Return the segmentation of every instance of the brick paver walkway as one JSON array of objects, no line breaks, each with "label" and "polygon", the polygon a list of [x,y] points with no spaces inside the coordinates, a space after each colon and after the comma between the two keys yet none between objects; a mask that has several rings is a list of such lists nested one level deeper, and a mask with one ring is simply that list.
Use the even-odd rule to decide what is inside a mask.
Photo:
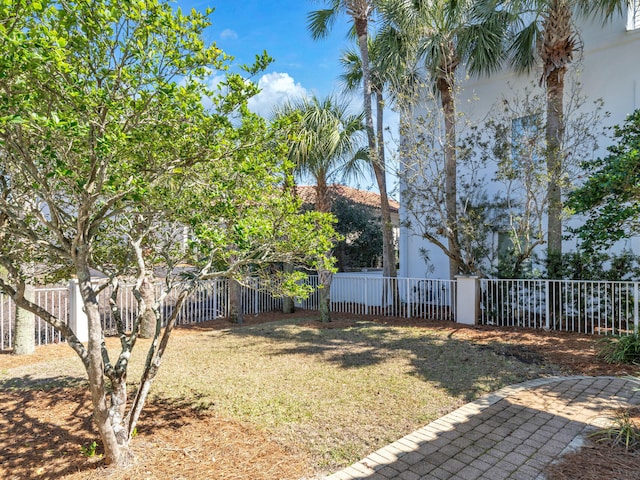
[{"label": "brick paver walkway", "polygon": [[578,447],[589,432],[610,422],[613,409],[628,405],[640,405],[640,384],[637,379],[608,377],[563,377],[539,379],[504,388],[466,405],[370,455],[361,461],[330,476],[325,480],[388,480],[392,479],[411,480],[473,480],[477,479],[498,480],[508,479],[543,480],[545,468],[567,452]]}]

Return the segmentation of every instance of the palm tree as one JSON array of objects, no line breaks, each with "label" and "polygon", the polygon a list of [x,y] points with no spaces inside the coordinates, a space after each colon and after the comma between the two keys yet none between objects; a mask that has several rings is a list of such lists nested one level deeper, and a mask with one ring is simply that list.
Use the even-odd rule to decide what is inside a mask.
[{"label": "palm tree", "polygon": [[[368,45],[370,68],[371,96],[375,98],[376,110],[376,127],[377,159],[379,164],[386,165],[385,154],[384,125],[384,110],[387,103],[384,97],[389,96],[395,103],[397,99],[396,95],[400,94],[399,89],[406,83],[408,75],[413,73],[404,63],[401,52],[397,50],[394,41],[395,31],[386,29],[377,33],[374,37],[369,38]],[[359,89],[363,81],[363,71],[360,53],[352,49],[348,49],[343,54],[340,60],[343,68],[343,73],[340,78],[345,93],[352,93]],[[399,44],[397,48],[402,48]]]},{"label": "palm tree", "polygon": [[423,64],[439,100],[443,113],[445,137],[444,142],[444,188],[446,224],[443,232],[447,240],[446,253],[449,258],[450,278],[462,272],[463,266],[458,228],[457,197],[456,109],[455,101],[456,77],[459,67],[463,66],[470,75],[491,74],[499,68],[503,59],[503,41],[506,30],[506,15],[498,9],[478,8],[476,0],[386,0],[378,5],[386,27],[395,30],[398,38],[406,44],[404,48],[414,57],[406,60],[407,65],[412,65],[417,61]]},{"label": "palm tree", "polygon": [[[334,179],[348,176],[359,172],[359,161],[365,158],[361,149],[362,139],[361,134],[363,130],[362,115],[353,115],[348,113],[347,103],[343,100],[331,95],[323,99],[314,96],[310,98],[303,98],[287,103],[277,115],[297,117],[296,131],[289,148],[289,158],[295,166],[296,173],[300,176],[309,175],[315,180],[316,199],[315,210],[325,214],[331,212],[330,182]],[[320,306],[321,320],[325,322],[330,321],[329,303],[330,297],[331,273],[328,269],[320,268],[318,273],[322,287]],[[327,258],[332,255],[327,251]]]},{"label": "palm tree", "polygon": [[563,181],[562,142],[564,131],[564,79],[570,65],[583,46],[575,22],[575,17],[600,19],[604,22],[609,21],[615,13],[623,13],[623,8],[629,4],[628,0],[502,0],[497,2],[500,8],[511,13],[514,33],[509,50],[509,62],[517,72],[528,73],[536,67],[541,69],[540,84],[546,87],[546,119],[545,132],[547,152],[548,198],[548,229],[547,233],[548,271],[549,277],[555,278],[560,275],[562,248],[562,186]]},{"label": "palm tree", "polygon": [[[377,161],[378,165],[386,165],[385,152],[386,144],[384,136],[384,111],[387,104],[386,97],[390,98],[393,103],[399,103],[398,95],[402,95],[401,91],[413,76],[414,71],[405,65],[402,46],[395,37],[396,32],[391,29],[384,29],[376,33],[375,37],[370,38],[368,46],[372,95],[375,99],[376,111],[376,129]],[[349,49],[343,53],[340,61],[343,67],[343,73],[340,77],[345,92],[354,92],[361,87],[363,80],[363,73],[362,62],[359,51]],[[393,280],[385,281],[382,293],[382,301],[385,305],[389,299],[395,307],[400,300],[397,282]],[[393,254],[389,260],[385,260],[383,254],[383,265],[392,263],[388,272],[383,272],[383,276],[392,278],[396,277],[395,259],[395,249],[393,243],[388,246]],[[383,232],[383,248],[386,243],[385,239],[393,239],[393,228],[390,217],[385,219],[383,214],[382,224]],[[388,203],[386,196],[384,202]]]},{"label": "palm tree", "polygon": [[386,168],[384,156],[380,156],[379,152],[383,147],[379,146],[373,124],[372,101],[372,85],[368,47],[369,33],[369,23],[376,11],[376,2],[372,0],[321,0],[328,8],[310,12],[308,19],[308,27],[313,39],[325,38],[329,33],[338,15],[345,13],[351,17],[356,35],[360,53],[362,76],[364,114],[370,160],[374,173],[380,194],[380,202],[383,226],[383,277],[396,277],[395,254],[391,217],[386,181]]}]

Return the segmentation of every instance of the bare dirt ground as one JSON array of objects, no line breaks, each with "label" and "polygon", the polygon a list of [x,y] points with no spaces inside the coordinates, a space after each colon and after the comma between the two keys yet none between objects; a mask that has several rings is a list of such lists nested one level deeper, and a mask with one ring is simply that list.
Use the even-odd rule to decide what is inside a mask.
[{"label": "bare dirt ground", "polygon": [[[292,445],[283,445],[270,440],[267,434],[252,426],[217,417],[210,412],[199,412],[190,407],[173,404],[151,403],[145,409],[133,447],[139,460],[125,472],[105,469],[98,455],[90,457],[81,454],[80,445],[88,446],[98,437],[88,414],[90,399],[84,388],[70,385],[48,390],[24,390],[0,389],[0,477],[11,480],[32,479],[150,479],[196,480],[201,479],[244,479],[263,480],[312,478],[314,469],[307,455]],[[394,325],[407,325],[438,330],[449,337],[467,341],[501,355],[514,357],[523,362],[549,365],[567,374],[602,375],[640,375],[640,367],[607,364],[597,356],[599,338],[576,334],[487,327],[461,327],[452,323],[366,317],[371,320]],[[640,452],[630,452],[594,441],[578,452],[569,456],[550,473],[550,479],[601,479],[640,480]],[[0,355],[0,370],[69,356],[69,348],[66,344],[38,347],[34,355],[17,357],[6,352]],[[232,323],[217,321],[176,329],[175,336],[189,334],[199,330],[234,328]],[[246,318],[245,325],[287,318],[308,317],[309,311],[286,316],[278,313]],[[351,317],[335,315],[333,323],[325,324],[311,321],[306,324],[320,328],[342,328],[352,324]],[[636,410],[634,414],[637,422],[640,413]]]}]

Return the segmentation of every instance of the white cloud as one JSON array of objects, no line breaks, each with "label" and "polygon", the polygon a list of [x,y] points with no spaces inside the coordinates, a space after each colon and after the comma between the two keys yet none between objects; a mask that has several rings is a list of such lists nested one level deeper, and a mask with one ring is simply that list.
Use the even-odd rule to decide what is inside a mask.
[{"label": "white cloud", "polygon": [[226,80],[226,76],[224,74],[214,73],[213,72],[206,80],[207,85],[209,89],[216,90],[219,88],[220,84]]},{"label": "white cloud", "polygon": [[238,38],[238,34],[233,30],[229,29],[224,29],[220,34],[220,38],[223,39],[228,39],[235,40]]},{"label": "white cloud", "polygon": [[303,97],[308,95],[307,90],[299,83],[295,83],[294,79],[287,73],[282,73],[274,72],[263,75],[258,82],[258,86],[261,90],[259,94],[250,99],[248,103],[249,108],[254,112],[262,116],[269,117],[272,113],[275,107],[283,104],[288,99]]}]

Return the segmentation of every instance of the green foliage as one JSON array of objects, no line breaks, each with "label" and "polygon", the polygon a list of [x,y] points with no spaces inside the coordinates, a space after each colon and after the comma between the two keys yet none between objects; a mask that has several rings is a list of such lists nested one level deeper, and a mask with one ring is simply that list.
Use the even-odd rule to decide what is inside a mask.
[{"label": "green foliage", "polygon": [[382,228],[379,210],[369,206],[360,204],[343,197],[338,197],[333,201],[332,212],[337,217],[336,230],[344,239],[336,244],[335,253],[338,263],[338,268],[342,271],[353,268],[378,267],[382,261]]},{"label": "green foliage", "polygon": [[636,281],[640,276],[640,261],[636,255],[629,251],[624,251],[619,254],[611,254],[603,252],[591,252],[583,250],[575,252],[568,252],[562,256],[561,268],[562,278],[574,280],[583,280]]},{"label": "green foliage", "polygon": [[[137,280],[138,312],[144,304],[139,286],[159,271],[164,282],[163,294],[176,293],[175,311],[198,281],[221,276],[236,277],[258,274],[280,261],[302,267],[329,266],[324,254],[331,248],[335,233],[329,216],[313,212],[300,213],[297,198],[283,186],[292,168],[286,158],[291,127],[286,120],[269,123],[248,111],[247,102],[259,89],[241,75],[228,73],[230,57],[204,39],[211,11],[184,14],[165,1],[65,0],[33,2],[9,0],[0,3],[0,141],[0,263],[7,271],[6,278],[0,277],[0,289],[11,295],[19,307],[32,311],[61,331],[82,360],[92,385],[93,405],[101,412],[94,414],[108,463],[123,459],[114,431],[132,433],[171,333],[173,319],[150,346],[146,367],[132,403],[126,397],[127,365],[136,341],[141,319],[137,317],[130,332],[118,321],[121,351],[115,362],[102,347],[104,338],[93,271],[109,275],[112,284]],[[37,268],[36,275],[50,278],[70,274],[77,276],[89,323],[89,346],[81,343],[64,319],[39,308],[24,298],[24,284],[31,271],[26,267]],[[110,403],[105,386],[110,383],[123,397],[112,402],[132,407],[126,416]],[[241,70],[253,75],[271,61],[265,53]],[[210,88],[211,78],[227,73],[219,88]],[[160,311],[154,310],[159,327]]]},{"label": "green foliage", "polygon": [[612,426],[594,432],[591,436],[596,438],[597,441],[610,443],[611,445],[623,447],[628,451],[640,447],[640,429],[633,421],[630,413],[628,409],[624,409],[617,412]]},{"label": "green foliage", "polygon": [[[331,246],[332,232],[328,220],[319,215],[298,215],[296,199],[280,188],[287,169],[285,122],[270,124],[247,111],[246,101],[258,88],[238,75],[229,74],[221,89],[213,91],[206,85],[211,73],[228,69],[228,57],[214,45],[205,45],[201,35],[210,23],[207,14],[174,12],[169,3],[150,1],[125,3],[102,0],[98,2],[71,1],[41,3],[39,8],[4,2],[5,13],[21,27],[2,32],[7,54],[0,65],[3,89],[0,98],[0,144],[6,156],[0,171],[5,198],[2,235],[4,257],[15,258],[25,251],[51,275],[69,274],[75,260],[71,249],[86,244],[89,265],[110,275],[135,274],[138,267],[131,241],[141,241],[147,266],[186,263],[203,267],[204,276],[222,272],[226,274],[274,261],[278,256],[308,262],[296,253],[314,254]],[[181,247],[175,228],[158,228],[159,224],[188,226],[190,235],[186,249]],[[254,73],[271,61],[265,53],[244,70]],[[35,252],[25,247],[34,242],[40,246]],[[21,262],[11,262],[17,275]],[[10,209],[21,204],[22,213]]]},{"label": "green foliage", "polygon": [[599,353],[602,358],[609,363],[640,364],[640,335],[636,334],[622,336],[611,336],[603,338]]},{"label": "green foliage", "polygon": [[583,248],[590,249],[605,247],[617,241],[640,233],[640,191],[639,187],[640,171],[640,109],[628,116],[623,125],[614,127],[615,144],[608,148],[608,155],[594,162],[586,162],[583,167],[589,175],[584,184],[570,194],[568,205],[575,213],[587,215],[584,225],[573,231],[581,239]]},{"label": "green foliage", "polygon": [[543,272],[533,266],[538,262],[538,258],[534,251],[527,259],[512,246],[502,251],[498,251],[498,259],[497,264],[490,274],[495,278],[508,279],[522,279],[539,278],[543,276]]},{"label": "green foliage", "polygon": [[80,447],[81,453],[83,456],[91,458],[92,457],[96,456],[98,453],[98,444],[95,440],[91,444],[87,444],[83,445]]},{"label": "green foliage", "polygon": [[[581,250],[563,253],[560,262],[560,278],[570,280],[619,281],[636,281],[640,276],[640,259],[630,251],[624,251],[618,254],[611,253]],[[511,247],[500,254],[500,261],[494,275],[499,278],[546,278],[546,271],[542,268],[532,268],[539,263],[537,256],[534,254],[529,261],[518,264],[517,255]]]}]

